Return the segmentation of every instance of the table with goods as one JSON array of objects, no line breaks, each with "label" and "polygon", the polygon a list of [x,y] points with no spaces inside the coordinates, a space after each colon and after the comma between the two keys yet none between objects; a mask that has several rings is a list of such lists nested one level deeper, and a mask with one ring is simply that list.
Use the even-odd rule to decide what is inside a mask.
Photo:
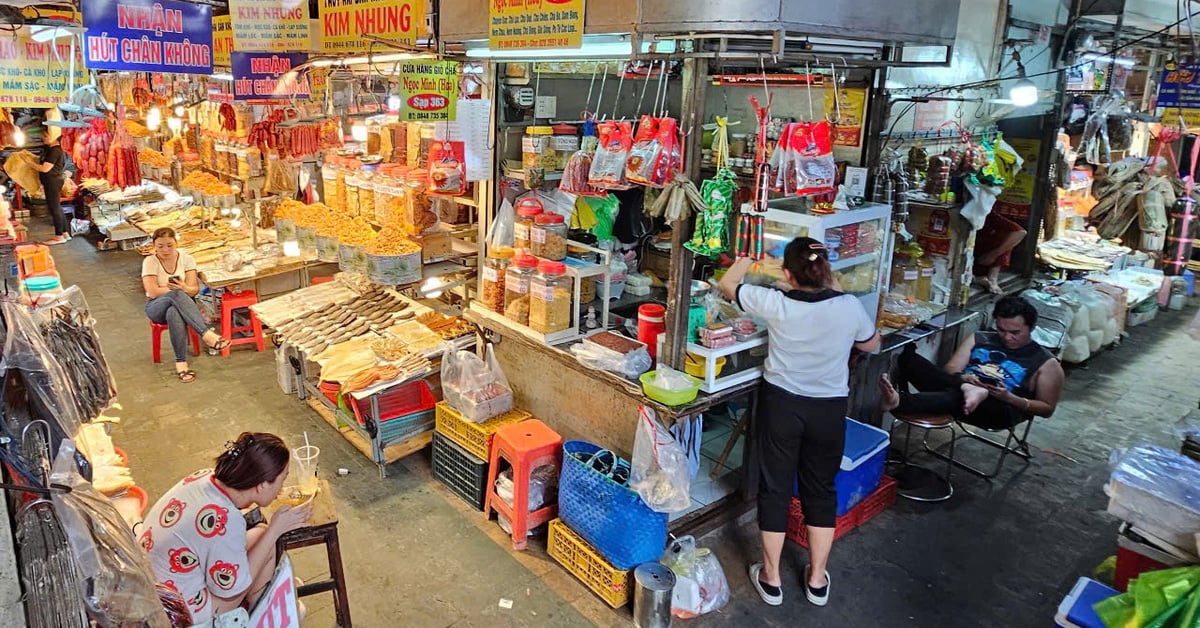
[{"label": "table with goods", "polygon": [[379,465],[381,476],[387,465],[426,446],[431,436],[435,388],[425,380],[436,371],[447,341],[456,346],[474,344],[474,327],[459,318],[446,316],[389,288],[370,282],[362,274],[340,273],[335,280],[301,289],[254,305],[253,310],[278,341],[276,356],[280,384],[285,392],[297,394],[363,453]]}]

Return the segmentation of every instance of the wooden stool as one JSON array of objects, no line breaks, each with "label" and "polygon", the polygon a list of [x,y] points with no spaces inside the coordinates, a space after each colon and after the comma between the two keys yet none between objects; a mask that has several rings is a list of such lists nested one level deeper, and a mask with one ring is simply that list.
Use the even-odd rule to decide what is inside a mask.
[{"label": "wooden stool", "polygon": [[[249,289],[239,292],[225,292],[221,300],[221,335],[231,343],[221,351],[223,357],[229,356],[231,347],[243,344],[254,344],[259,352],[263,351],[266,346],[261,324],[253,310],[248,308],[252,305],[257,304],[257,294]],[[235,328],[232,323],[232,315],[234,311],[243,308],[247,309],[250,325]],[[250,332],[250,336],[239,338],[234,338],[234,333]]]},{"label": "wooden stool", "polygon": [[[561,469],[562,437],[536,418],[499,428],[496,433],[493,442],[490,460],[484,512],[490,518],[492,510],[507,518],[511,526],[514,550],[525,550],[527,542],[528,531],[555,518],[557,514],[557,505],[546,506],[534,512],[529,512],[529,484],[533,470],[543,465],[552,464]],[[495,484],[500,470],[498,462],[502,459],[507,460],[513,468],[513,499],[511,507],[496,494]]]},{"label": "wooden stool", "polygon": [[930,468],[910,464],[911,428],[915,427],[925,430],[922,442],[926,450],[929,450],[927,440],[929,431],[947,429],[950,434],[950,447],[948,460],[952,460],[957,436],[954,427],[954,418],[950,415],[925,415],[892,413],[895,419],[889,433],[890,440],[897,423],[904,423],[906,430],[904,446],[901,459],[888,462],[900,467],[890,474],[897,480],[899,495],[913,501],[937,502],[949,499],[953,494],[953,488],[950,479],[953,463],[948,461],[944,475],[939,475]]},{"label": "wooden stool", "polygon": [[[162,334],[170,329],[167,324],[161,324],[150,321],[152,337],[152,355],[154,363],[161,363],[161,355]],[[200,356],[201,339],[195,330],[189,327],[187,331],[195,355]]]},{"label": "wooden stool", "polygon": [[[309,526],[296,529],[281,535],[276,544],[277,559],[287,551],[321,544],[325,545],[330,575],[329,579],[316,582],[307,582],[297,588],[297,598],[328,592],[333,592],[335,615],[338,628],[352,628],[352,623],[340,550],[337,515],[333,508],[328,482],[322,480],[317,494],[313,499],[313,512]],[[265,510],[272,514],[282,503],[278,499]]]}]

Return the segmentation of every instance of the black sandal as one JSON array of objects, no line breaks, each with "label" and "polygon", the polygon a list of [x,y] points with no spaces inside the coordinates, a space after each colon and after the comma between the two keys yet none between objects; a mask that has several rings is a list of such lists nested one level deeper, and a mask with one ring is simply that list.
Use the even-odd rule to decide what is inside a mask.
[{"label": "black sandal", "polygon": [[176,374],[177,378],[183,383],[190,383],[196,380],[196,373],[189,369],[182,371],[177,371]]},{"label": "black sandal", "polygon": [[218,353],[232,346],[232,342],[228,339],[219,336],[217,342],[209,348],[213,353]]}]

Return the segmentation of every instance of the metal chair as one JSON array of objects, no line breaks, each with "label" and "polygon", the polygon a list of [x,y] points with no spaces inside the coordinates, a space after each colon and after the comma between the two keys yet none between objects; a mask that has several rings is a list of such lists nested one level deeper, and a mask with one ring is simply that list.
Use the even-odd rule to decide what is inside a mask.
[{"label": "metal chair", "polygon": [[[953,454],[957,436],[953,426],[955,421],[951,415],[933,415],[893,413],[894,420],[889,433],[889,439],[895,441],[892,437],[897,423],[905,424],[905,443],[900,460],[889,460],[889,464],[900,466],[891,475],[897,480],[899,496],[915,501],[936,502],[948,500],[954,493],[950,479],[953,467]],[[950,434],[950,454],[944,475],[940,475],[931,469],[910,463],[911,429],[915,427],[925,430],[922,443],[924,449],[942,458],[947,458],[930,449],[927,440],[930,431],[948,429]]]},{"label": "metal chair", "polygon": [[[953,442],[948,456],[934,449],[923,441],[923,445],[926,451],[984,479],[990,480],[996,477],[1002,468],[1005,458],[1010,454],[1020,457],[1028,463],[1032,456],[1028,443],[1028,435],[1034,419],[1033,415],[1019,414],[1016,419],[1009,427],[991,429],[975,427],[990,432],[1007,432],[1007,437],[1003,443],[975,432],[960,420],[954,421],[965,436],[1001,451],[992,472],[986,472],[961,461],[954,459]],[[1026,425],[1018,437],[1017,431],[1022,422]]]}]

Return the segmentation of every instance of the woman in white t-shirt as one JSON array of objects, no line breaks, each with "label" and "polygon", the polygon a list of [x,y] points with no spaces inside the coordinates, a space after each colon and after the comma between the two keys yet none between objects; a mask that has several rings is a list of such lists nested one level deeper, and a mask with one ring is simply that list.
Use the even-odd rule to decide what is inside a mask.
[{"label": "woman in white t-shirt", "polygon": [[218,351],[228,346],[230,342],[208,327],[193,298],[199,291],[197,268],[195,261],[189,254],[178,250],[175,231],[169,228],[160,228],[153,233],[152,238],[155,253],[143,260],[141,276],[144,290],[147,300],[145,311],[150,320],[156,323],[168,325],[170,340],[174,353],[177,376],[181,382],[188,383],[194,381],[196,376],[187,363],[188,329],[194,330],[209,348]]},{"label": "woman in white t-shirt", "polygon": [[871,319],[856,297],[839,292],[824,245],[810,238],[797,238],[785,247],[783,265],[786,289],[740,284],[754,262],[742,257],[724,275],[718,287],[727,298],[735,300],[746,313],[767,321],[770,348],[764,366],[764,384],[758,405],[756,442],[759,454],[758,518],[763,548],[762,562],[751,564],[749,573],[755,589],[768,605],[782,604],[780,561],[787,526],[788,508],[796,481],[806,523],[811,561],[804,574],[806,599],[818,606],[827,604],[830,586],[827,564],[833,541],[837,503],[835,480],[843,453],[848,396],[849,360],[852,348],[870,352],[879,347],[879,337]]}]

